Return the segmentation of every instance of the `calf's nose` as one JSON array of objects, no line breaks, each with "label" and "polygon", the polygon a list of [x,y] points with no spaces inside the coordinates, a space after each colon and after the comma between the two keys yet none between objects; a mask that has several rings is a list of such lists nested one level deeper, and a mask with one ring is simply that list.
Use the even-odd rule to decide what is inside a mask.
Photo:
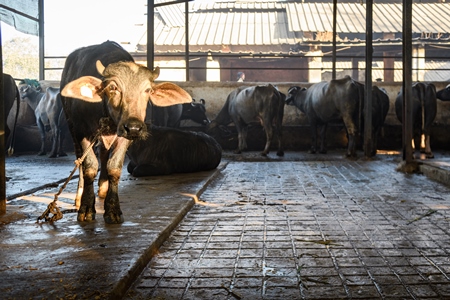
[{"label": "calf's nose", "polygon": [[139,138],[143,133],[145,130],[145,125],[142,121],[135,119],[131,119],[123,125],[124,132],[126,138],[131,139]]}]

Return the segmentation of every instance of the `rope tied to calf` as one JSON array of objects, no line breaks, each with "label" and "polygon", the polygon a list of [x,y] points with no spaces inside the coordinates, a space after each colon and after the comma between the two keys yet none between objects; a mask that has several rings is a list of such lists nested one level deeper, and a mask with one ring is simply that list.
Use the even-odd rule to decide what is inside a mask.
[{"label": "rope tied to calf", "polygon": [[[97,132],[89,146],[85,150],[82,156],[74,161],[75,167],[71,172],[69,176],[59,190],[54,196],[54,200],[48,204],[47,209],[37,219],[37,223],[40,223],[41,220],[45,220],[42,222],[54,222],[58,220],[62,219],[64,213],[77,212],[77,209],[70,209],[61,211],[56,202],[57,202],[58,198],[66,187],[69,182],[72,178],[76,170],[81,166],[89,151],[94,145],[102,134],[110,131],[110,125],[111,121],[110,117],[100,118],[99,124],[100,126]],[[82,174],[79,175],[82,176]]]}]

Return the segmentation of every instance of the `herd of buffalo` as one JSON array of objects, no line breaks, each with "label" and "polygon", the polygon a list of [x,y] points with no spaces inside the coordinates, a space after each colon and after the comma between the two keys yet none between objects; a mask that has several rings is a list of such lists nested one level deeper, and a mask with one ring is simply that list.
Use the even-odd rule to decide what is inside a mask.
[{"label": "herd of buffalo", "polygon": [[[28,84],[22,84],[18,89],[11,75],[3,74],[5,109],[4,121],[15,103],[18,114],[21,99],[25,100],[34,111],[41,138],[41,148],[38,154],[45,155],[45,136],[50,131],[52,135],[52,147],[49,157],[65,156],[62,145],[65,130],[72,136],[76,157],[84,159],[79,163],[80,173],[77,198],[78,221],[90,221],[96,219],[94,181],[100,169],[98,196],[105,199],[104,219],[106,223],[120,223],[124,221],[119,202],[118,185],[126,155],[129,159],[127,171],[135,177],[208,170],[216,168],[222,159],[222,146],[213,138],[218,131],[226,131],[229,124],[234,123],[238,136],[238,147],[235,152],[240,153],[247,148],[246,142],[249,123],[259,122],[266,132],[266,144],[261,154],[267,156],[274,133],[278,144],[277,156],[283,156],[282,125],[285,104],[295,106],[307,116],[311,130],[311,153],[327,153],[325,135],[328,123],[338,120],[344,121],[348,139],[346,157],[355,157],[358,138],[364,131],[364,85],[347,76],[343,78],[314,84],[308,88],[293,85],[285,95],[273,84],[237,88],[229,94],[223,107],[212,122],[207,118],[204,100],[196,101],[182,88],[170,82],[154,83],[159,75],[159,68],[152,70],[135,63],[131,55],[113,41],[77,49],[68,56],[63,71],[59,88],[47,88],[45,92]],[[425,135],[425,152],[428,159],[433,157],[430,145],[430,127],[437,113],[437,100],[450,101],[450,86],[438,92],[433,84],[415,83],[413,87],[412,109],[413,113],[413,135],[416,147],[420,147],[420,135]],[[372,131],[370,153],[376,155],[377,139],[389,109],[389,97],[384,89],[374,86],[372,92]],[[180,122],[185,118],[207,126],[207,133],[180,130]],[[400,91],[395,102],[395,109],[398,120],[402,122],[403,91]],[[12,154],[14,144],[15,128],[6,128],[6,138],[9,146],[8,153]],[[320,139],[318,144],[318,130]]]}]

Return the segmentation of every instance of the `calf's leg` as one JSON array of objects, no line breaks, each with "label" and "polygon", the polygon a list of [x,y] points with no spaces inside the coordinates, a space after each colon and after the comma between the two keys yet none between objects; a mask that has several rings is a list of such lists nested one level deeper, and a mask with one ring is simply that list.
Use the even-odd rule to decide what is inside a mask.
[{"label": "calf's leg", "polygon": [[[78,215],[77,220],[81,222],[87,221],[91,221],[95,220],[96,215],[95,204],[94,181],[98,171],[98,162],[95,154],[92,149],[89,149],[87,154],[83,162],[83,175],[82,173],[84,185],[82,192],[80,207],[78,211]],[[85,140],[83,142],[84,145],[89,144],[89,141]]]},{"label": "calf's leg", "polygon": [[117,137],[116,141],[112,149],[109,160],[107,162],[107,167],[106,167],[108,179],[108,187],[107,192],[104,203],[104,210],[105,208],[104,217],[105,223],[114,224],[121,223],[125,222],[120,207],[118,191],[118,185],[120,178],[127,149],[130,143],[130,141],[125,138],[121,137]]}]

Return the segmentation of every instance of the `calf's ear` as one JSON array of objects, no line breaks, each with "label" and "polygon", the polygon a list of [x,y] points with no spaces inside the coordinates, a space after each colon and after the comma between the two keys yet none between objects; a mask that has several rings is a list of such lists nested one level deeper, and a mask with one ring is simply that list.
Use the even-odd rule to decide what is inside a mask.
[{"label": "calf's ear", "polygon": [[166,82],[158,84],[153,86],[153,91],[149,95],[150,100],[152,103],[154,105],[163,107],[177,104],[188,103],[192,102],[191,96],[184,90],[180,87],[172,83]]},{"label": "calf's ear", "polygon": [[101,85],[102,81],[96,77],[88,76],[84,76],[66,84],[66,85],[61,92],[61,96],[80,99],[89,102],[101,102],[102,98],[97,92],[97,87]]}]

